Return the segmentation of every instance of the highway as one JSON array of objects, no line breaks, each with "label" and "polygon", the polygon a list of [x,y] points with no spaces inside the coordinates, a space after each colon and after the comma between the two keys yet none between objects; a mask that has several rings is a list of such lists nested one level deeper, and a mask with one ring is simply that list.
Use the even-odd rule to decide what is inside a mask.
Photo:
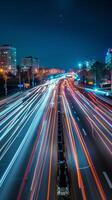
[{"label": "highway", "polygon": [[[64,81],[61,86],[62,100],[62,109],[64,117],[63,118],[64,130],[66,130],[65,135],[66,149],[68,161],[69,170],[71,175],[71,182],[73,195],[73,199],[78,199],[80,195],[84,199],[112,199],[112,148],[112,107],[106,104],[98,99],[94,99],[96,95],[92,94],[83,93],[75,87],[72,81]],[[92,95],[92,101],[89,100]],[[87,98],[88,94],[90,96]]]},{"label": "highway", "polygon": [[70,191],[70,200],[111,200],[112,198],[112,105],[112,101],[106,97],[98,95],[93,92],[88,92],[74,85],[74,81],[70,78],[58,78],[46,82],[46,83],[23,92],[20,92],[5,99],[0,102],[0,200],[60,200],[57,194],[57,171],[59,158],[58,157],[58,151],[60,146],[56,139],[61,137],[59,133],[63,132],[64,148],[63,156],[66,161],[67,169]]},{"label": "highway", "polygon": [[10,97],[10,102],[6,100],[4,102],[2,101],[0,116],[1,126],[1,133],[0,138],[1,142],[0,163],[0,199],[6,199],[10,200],[15,199],[49,199],[49,196],[55,199],[55,190],[56,184],[55,182],[57,158],[56,153],[56,137],[57,131],[56,129],[57,95],[56,96],[57,90],[56,81],[43,85],[17,95],[12,96],[12,100]]}]

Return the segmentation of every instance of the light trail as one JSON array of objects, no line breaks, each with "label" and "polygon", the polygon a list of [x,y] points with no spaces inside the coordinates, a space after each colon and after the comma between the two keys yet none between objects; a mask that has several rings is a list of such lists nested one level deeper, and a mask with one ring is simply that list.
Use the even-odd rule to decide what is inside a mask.
[{"label": "light trail", "polygon": [[[92,176],[95,184],[96,184],[98,192],[99,192],[101,199],[106,200],[106,196],[101,183],[94,166],[90,155],[88,149],[84,140],[78,127],[76,120],[74,118],[72,113],[67,99],[64,92],[64,87],[62,87],[62,98],[64,110],[65,111],[66,121],[69,128],[70,124],[72,123],[76,132],[76,134],[80,143],[81,147],[82,146],[84,154],[87,160],[89,167],[91,171]],[[73,133],[71,133],[70,128],[68,129],[69,131],[67,132],[71,135],[73,135]],[[75,95],[71,92],[71,94],[74,98]],[[76,157],[75,159],[74,157],[75,163],[77,163]],[[75,139],[71,140],[71,144],[72,146],[72,141]],[[75,102],[77,100],[75,96]],[[75,154],[76,155],[78,156],[76,151]],[[78,105],[80,105],[79,103],[78,101]],[[82,177],[82,181],[84,180]],[[70,87],[69,90],[70,92]],[[86,196],[86,191],[85,194]],[[79,178],[79,175],[78,176]],[[83,198],[84,200],[84,197]]]},{"label": "light trail", "polygon": [[[44,95],[40,102],[38,102],[38,103],[28,114],[26,109],[26,112],[24,113],[25,115],[20,122],[14,131],[12,135],[11,133],[11,135],[8,139],[7,141],[6,139],[6,141],[3,146],[2,145],[1,152],[5,147],[5,150],[1,156],[0,157],[0,161],[2,159],[9,149],[10,147],[14,142],[19,135],[22,131],[25,126],[30,118],[35,112],[36,110],[39,111],[36,109],[39,109],[39,107],[43,101],[45,97]],[[21,125],[22,125],[22,128],[20,129],[18,133],[17,132]],[[8,145],[8,146],[5,145],[9,144]]]},{"label": "light trail", "polygon": [[[38,122],[39,124],[40,119],[42,116],[42,114],[45,108],[45,104],[46,106],[48,101],[49,102],[48,100],[53,88],[51,85],[51,89],[50,87],[47,93],[46,98],[43,96],[43,102],[41,102],[41,104],[39,108],[37,113],[34,118],[25,136],[18,148],[12,159],[7,167],[7,168],[2,176],[0,183],[0,185],[1,187],[4,182],[11,169],[13,165],[20,153],[23,147],[27,141],[29,137],[29,135],[32,135],[37,126]],[[37,109],[39,105],[37,103],[36,108]],[[37,120],[37,124],[35,124],[35,120]]]},{"label": "light trail", "polygon": [[[104,117],[95,109],[94,110],[94,106],[93,102],[91,106],[91,102],[87,101],[89,100],[83,96],[83,95],[76,91],[74,94],[73,90],[70,87],[68,83],[69,91],[70,93],[73,98],[77,104],[88,118],[89,123],[91,122],[96,129],[97,129],[96,134],[97,132],[100,139],[100,141],[104,144],[106,148],[109,152],[111,155],[112,153],[112,135],[110,131],[110,130],[112,126],[110,123],[108,128],[107,125],[108,125]],[[97,118],[100,117],[100,119]],[[86,105],[87,103],[87,107]]]}]

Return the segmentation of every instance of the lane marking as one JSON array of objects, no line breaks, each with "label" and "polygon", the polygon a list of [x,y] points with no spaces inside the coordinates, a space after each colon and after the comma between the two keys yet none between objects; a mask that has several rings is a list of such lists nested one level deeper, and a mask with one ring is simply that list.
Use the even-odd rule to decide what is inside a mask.
[{"label": "lane marking", "polygon": [[87,136],[87,134],[84,128],[82,128],[84,135]]},{"label": "lane marking", "polygon": [[108,184],[110,189],[112,189],[112,183],[109,178],[106,172],[104,171],[102,172]]},{"label": "lane marking", "polygon": [[79,117],[77,117],[77,120],[80,121]]},{"label": "lane marking", "polygon": [[88,166],[84,166],[86,167],[80,167],[79,169],[81,170],[91,168]]}]

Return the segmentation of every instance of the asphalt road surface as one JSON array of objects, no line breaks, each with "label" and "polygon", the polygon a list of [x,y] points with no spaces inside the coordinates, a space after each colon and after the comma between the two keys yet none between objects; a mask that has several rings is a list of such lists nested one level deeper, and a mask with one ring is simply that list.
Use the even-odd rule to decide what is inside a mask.
[{"label": "asphalt road surface", "polygon": [[60,115],[62,120],[62,124],[65,150],[64,152],[66,159],[70,184],[71,200],[77,200],[81,199],[88,200],[112,200],[112,101],[106,97],[98,95],[92,92],[88,92],[74,85],[73,79],[61,79],[54,79],[34,88],[24,92],[20,92],[0,101],[0,200],[55,200],[59,199],[57,192],[57,174],[58,160],[57,156],[58,152],[57,148],[58,120],[58,97],[60,94]]}]

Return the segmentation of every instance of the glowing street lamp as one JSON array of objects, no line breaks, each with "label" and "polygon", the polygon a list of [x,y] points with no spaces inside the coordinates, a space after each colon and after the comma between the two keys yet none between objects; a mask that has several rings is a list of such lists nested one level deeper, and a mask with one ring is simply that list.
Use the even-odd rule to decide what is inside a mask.
[{"label": "glowing street lamp", "polygon": [[79,70],[80,68],[81,70],[82,64],[83,63],[78,63]]},{"label": "glowing street lamp", "polygon": [[3,74],[3,70],[4,69],[0,68],[0,73]]},{"label": "glowing street lamp", "polygon": [[35,73],[38,73],[38,69],[35,68]]}]

